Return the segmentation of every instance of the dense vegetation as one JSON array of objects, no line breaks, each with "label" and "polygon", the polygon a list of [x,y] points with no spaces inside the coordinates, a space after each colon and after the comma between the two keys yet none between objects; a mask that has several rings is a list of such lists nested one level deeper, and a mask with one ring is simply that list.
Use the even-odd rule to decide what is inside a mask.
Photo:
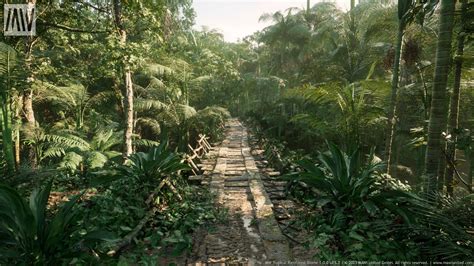
[{"label": "dense vegetation", "polygon": [[[206,29],[195,31],[192,0],[154,1],[50,1],[38,3],[42,10],[37,22],[37,35],[32,37],[2,37],[0,45],[0,263],[38,264],[135,262],[153,256],[177,255],[192,246],[191,232],[199,226],[225,219],[225,213],[213,205],[213,198],[207,189],[190,184],[186,178],[190,169],[181,159],[201,133],[216,143],[223,137],[225,121],[231,114],[245,120],[259,138],[275,168],[287,173],[283,178],[291,182],[287,194],[311,210],[301,216],[301,225],[311,232],[306,244],[318,248],[317,259],[468,261],[474,257],[472,178],[474,173],[474,95],[472,88],[472,42],[474,5],[466,0],[414,1],[361,1],[345,13],[330,3],[318,3],[303,10],[293,8],[260,17],[273,24],[237,43],[227,43],[218,31]],[[69,200],[47,201],[58,194],[72,196]]]}]

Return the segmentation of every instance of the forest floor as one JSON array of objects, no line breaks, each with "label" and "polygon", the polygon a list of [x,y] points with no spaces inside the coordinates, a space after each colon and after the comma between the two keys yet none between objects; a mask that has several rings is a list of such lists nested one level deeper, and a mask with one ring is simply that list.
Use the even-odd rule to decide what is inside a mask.
[{"label": "forest floor", "polygon": [[[289,233],[282,230],[282,225],[287,229],[289,224],[290,212],[295,210],[294,202],[284,199],[284,188],[285,182],[279,181],[274,177],[280,174],[272,169],[264,167],[266,163],[261,155],[263,151],[251,149],[249,145],[249,135],[246,128],[236,119],[230,119],[227,124],[226,138],[219,147],[214,148],[203,162],[204,177],[203,184],[210,184],[211,192],[216,194],[218,207],[227,209],[228,215],[226,221],[211,228],[202,228],[194,234],[193,250],[187,255],[186,265],[221,265],[225,264],[252,265],[271,262],[278,263],[285,263],[295,258],[299,260],[310,259],[309,253],[302,247],[301,243],[296,240],[297,236],[289,237]],[[294,243],[289,243],[289,239],[293,239]],[[300,230],[295,234],[302,234]]]}]

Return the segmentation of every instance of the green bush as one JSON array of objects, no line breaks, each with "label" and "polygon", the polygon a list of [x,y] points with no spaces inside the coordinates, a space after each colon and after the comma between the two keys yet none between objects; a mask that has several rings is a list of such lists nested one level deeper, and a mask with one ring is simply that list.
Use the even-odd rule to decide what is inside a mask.
[{"label": "green bush", "polygon": [[193,117],[192,130],[196,136],[199,134],[204,134],[210,137],[214,141],[221,140],[224,135],[225,125],[226,120],[231,117],[230,113],[224,108],[216,106],[211,106],[201,110],[197,112],[196,116]]},{"label": "green bush", "polygon": [[17,191],[12,188],[5,185],[0,185],[0,261],[17,263],[21,261],[30,264],[45,264],[50,265],[59,262],[65,258],[70,258],[83,255],[88,250],[87,248],[99,240],[104,240],[113,238],[113,236],[105,232],[99,231],[81,231],[77,223],[79,210],[76,208],[77,202],[81,195],[76,196],[66,203],[53,213],[49,213],[47,207],[48,200],[51,188],[51,181],[44,189],[35,189],[31,195],[28,203],[21,197]]},{"label": "green bush", "polygon": [[[319,207],[340,208],[347,213],[374,216],[384,210],[389,210],[393,213],[402,216],[407,223],[413,222],[413,214],[414,210],[408,207],[416,200],[422,200],[414,195],[401,190],[394,189],[389,186],[385,186],[378,182],[378,171],[384,166],[379,163],[372,163],[374,158],[372,153],[369,157],[366,164],[358,150],[349,156],[343,152],[333,144],[329,144],[329,153],[321,153],[318,157],[320,165],[316,165],[307,160],[300,161],[298,165],[306,171],[288,175],[287,178],[303,182],[309,186],[320,192],[317,203]],[[405,207],[400,207],[401,202],[405,203]]]},{"label": "green bush", "polygon": [[301,223],[314,233],[309,245],[319,249],[318,258],[326,260],[370,260],[374,261],[401,260],[458,260],[467,259],[473,255],[473,239],[460,224],[452,221],[444,212],[443,205],[438,206],[430,200],[426,200],[409,191],[409,187],[380,172],[382,164],[373,162],[373,153],[366,158],[357,151],[348,156],[334,145],[329,144],[329,152],[318,154],[318,165],[306,160],[299,163],[302,172],[290,174],[284,178],[291,180],[293,190],[299,190],[298,195],[318,213],[306,214]]},{"label": "green bush", "polygon": [[[188,185],[178,172],[190,168],[185,164],[181,162],[182,158],[180,154],[171,151],[168,147],[165,140],[159,146],[151,148],[149,152],[141,152],[130,155],[128,164],[113,167],[109,170],[98,173],[97,180],[98,188],[101,192],[90,200],[89,207],[81,215],[81,225],[104,228],[122,237],[130,233],[152,208],[157,208],[158,210],[136,237],[136,241],[129,248],[128,253],[122,255],[135,262],[147,254],[146,249],[154,250],[158,247],[172,247],[172,253],[177,254],[190,247],[192,243],[191,234],[195,228],[205,223],[211,222],[217,219],[219,210],[215,209],[212,203],[213,196],[207,190],[201,189]],[[97,253],[104,254],[110,250],[104,245]],[[104,257],[101,259],[106,261],[111,259]]]},{"label": "green bush", "polygon": [[142,182],[159,181],[164,178],[176,174],[178,171],[190,169],[188,165],[181,162],[182,160],[182,156],[169,150],[167,141],[162,141],[159,146],[151,148],[148,153],[140,152],[133,154],[129,156],[129,164],[120,168],[123,172],[124,175],[135,179]]}]

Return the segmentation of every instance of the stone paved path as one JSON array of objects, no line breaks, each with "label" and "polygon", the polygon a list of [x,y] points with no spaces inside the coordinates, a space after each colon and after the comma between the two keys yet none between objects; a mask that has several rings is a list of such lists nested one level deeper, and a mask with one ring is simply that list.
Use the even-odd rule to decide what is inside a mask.
[{"label": "stone paved path", "polygon": [[269,261],[278,262],[289,261],[291,256],[288,242],[281,232],[273,212],[273,205],[264,188],[263,183],[254,159],[251,155],[248,140],[248,132],[237,119],[230,119],[228,123],[228,130],[225,139],[220,147],[215,151],[216,161],[210,175],[210,182],[211,191],[217,194],[218,203],[228,210],[228,219],[225,224],[218,225],[215,229],[202,233],[201,237],[196,238],[191,256],[187,261],[188,265],[221,265],[225,264],[240,265],[259,265]]}]

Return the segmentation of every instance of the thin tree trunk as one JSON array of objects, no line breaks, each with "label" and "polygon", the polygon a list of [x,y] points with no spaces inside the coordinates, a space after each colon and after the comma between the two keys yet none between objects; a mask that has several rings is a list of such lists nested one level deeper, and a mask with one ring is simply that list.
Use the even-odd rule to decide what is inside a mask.
[{"label": "thin tree trunk", "polygon": [[471,193],[474,191],[472,190],[473,184],[474,166],[474,151],[471,151],[470,158],[470,164],[469,171],[467,179],[468,188],[469,193]]},{"label": "thin tree trunk", "polygon": [[[133,112],[133,90],[132,75],[130,67],[128,63],[124,59],[124,73],[125,85],[124,108],[125,123],[124,138],[124,144],[123,157],[126,158],[133,152],[132,144],[133,126],[133,119],[134,121]],[[115,24],[119,30],[119,34],[121,39],[121,44],[126,46],[127,35],[123,25],[122,19],[121,0],[114,0],[113,3],[114,8]]]},{"label": "thin tree trunk", "polygon": [[400,69],[401,51],[403,42],[404,26],[402,22],[399,22],[397,39],[392,77],[391,86],[391,96],[388,117],[388,132],[385,147],[385,158],[387,162],[387,174],[391,174],[392,156],[392,150],[395,140],[396,118],[398,99],[398,90]]},{"label": "thin tree trunk", "polygon": [[33,107],[33,91],[29,89],[23,93],[23,107],[25,114],[25,116],[27,123],[34,127],[36,123],[35,115]]},{"label": "thin tree trunk", "polygon": [[129,66],[126,66],[124,72],[125,70],[125,100],[124,104],[125,110],[125,123],[126,123],[125,127],[124,138],[125,146],[123,156],[128,157],[133,151],[132,143],[133,125],[133,119],[134,121],[133,112],[133,87],[131,75],[131,71]]},{"label": "thin tree trunk", "polygon": [[420,80],[423,86],[422,93],[422,100],[423,104],[424,112],[423,111],[425,121],[429,119],[429,109],[430,109],[429,105],[430,103],[428,93],[428,88],[426,84],[424,76],[421,68],[418,65],[416,66]]},{"label": "thin tree trunk", "polygon": [[[437,191],[441,194],[443,193],[445,180],[445,170],[447,165],[446,162],[447,158],[446,157],[447,153],[446,146],[447,144],[445,138],[441,138],[440,140],[441,150],[441,155],[438,167],[438,171],[437,176],[438,176],[437,187]],[[446,124],[442,130],[442,132],[446,132],[447,130],[447,126]],[[445,110],[449,109],[445,106]]]},{"label": "thin tree trunk", "polygon": [[18,94],[14,97],[16,97],[15,111],[14,112],[15,122],[14,141],[15,161],[16,169],[18,169],[20,165],[21,161],[21,153],[20,136],[21,116],[20,111],[22,104],[23,98],[21,94]]},{"label": "thin tree trunk", "polygon": [[428,129],[428,139],[425,160],[425,175],[427,184],[426,188],[426,192],[433,195],[436,192],[438,179],[438,168],[440,160],[442,156],[441,143],[441,131],[446,127],[447,119],[447,82],[451,61],[451,50],[452,34],[454,19],[455,2],[452,0],[441,0],[441,6],[436,56],[435,71],[432,92],[432,100],[430,112],[430,117]]},{"label": "thin tree trunk", "polygon": [[[27,36],[25,40],[25,69],[29,76],[26,84],[26,87],[23,91],[22,99],[23,101],[22,105],[24,116],[26,121],[26,125],[30,130],[36,128],[36,122],[35,115],[33,107],[33,96],[34,94],[31,88],[31,80],[35,79],[32,74],[32,70],[31,66],[32,60],[32,51],[35,40],[33,36]],[[28,158],[31,168],[35,169],[37,166],[37,159],[36,155],[35,148],[28,145],[24,151],[28,154]],[[36,0],[27,0],[28,3],[32,4],[36,4]]]},{"label": "thin tree trunk", "polygon": [[[465,38],[464,29],[463,27],[458,35],[457,54],[457,58],[455,62],[455,69],[453,90],[450,103],[450,109],[448,127],[448,134],[450,134],[452,139],[447,146],[447,155],[449,159],[455,162],[456,158],[456,149],[457,135],[455,131],[458,127],[459,119],[459,109],[461,90],[460,91],[462,68],[463,65],[462,56],[464,53],[464,46]],[[446,170],[445,179],[445,184],[447,189],[447,193],[449,196],[453,196],[453,187],[452,182],[454,174],[454,170],[453,167],[448,166]],[[463,25],[466,18],[467,8],[467,0],[462,0],[461,11],[461,25]]]}]

